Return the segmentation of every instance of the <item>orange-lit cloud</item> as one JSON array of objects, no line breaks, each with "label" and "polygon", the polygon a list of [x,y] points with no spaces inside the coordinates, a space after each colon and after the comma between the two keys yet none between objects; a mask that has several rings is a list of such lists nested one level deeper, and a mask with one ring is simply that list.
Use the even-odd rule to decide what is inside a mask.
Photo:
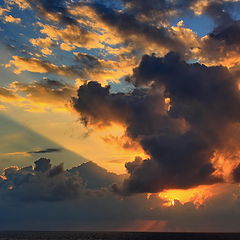
[{"label": "orange-lit cloud", "polygon": [[41,48],[41,52],[44,54],[48,55],[52,54],[52,50],[49,48],[51,47],[55,44],[53,42],[50,38],[46,37],[48,38],[44,38],[30,39],[29,42],[31,43],[35,46],[37,46]]},{"label": "orange-lit cloud", "polygon": [[7,3],[11,5],[17,4],[16,5],[21,9],[25,9],[31,6],[29,5],[28,1],[24,0],[6,0]]},{"label": "orange-lit cloud", "polygon": [[193,56],[197,59],[202,63],[208,66],[213,66],[220,65],[225,66],[229,68],[237,67],[240,63],[239,58],[239,52],[240,48],[239,48],[238,44],[234,44],[230,45],[225,44],[224,41],[220,41],[213,39],[209,36],[205,36],[200,39],[198,47],[192,49]]},{"label": "orange-lit cloud", "polygon": [[211,1],[207,0],[196,0],[198,1],[193,1],[190,7],[190,8],[196,15],[200,15],[204,14],[204,12],[208,6],[215,3],[216,4],[221,4],[223,2],[239,2],[239,0],[209,0]]},{"label": "orange-lit cloud", "polygon": [[26,152],[12,152],[8,153],[1,153],[0,155],[7,156],[15,156],[20,155],[25,156],[29,156],[30,154]]},{"label": "orange-lit cloud", "polygon": [[0,111],[3,111],[7,109],[7,107],[1,104],[0,105]]},{"label": "orange-lit cloud", "polygon": [[142,151],[141,146],[140,147],[139,143],[133,141],[129,138],[127,136],[123,136],[119,137],[118,136],[108,135],[109,136],[105,136],[101,139],[105,140],[103,141],[110,144],[115,144],[123,148],[131,150],[135,150]]},{"label": "orange-lit cloud", "polygon": [[[116,45],[124,42],[123,41],[123,40],[119,34],[108,26],[108,25],[103,22],[94,9],[89,6],[78,6],[74,8],[69,10],[69,11],[72,15],[76,17],[77,21],[82,24],[91,29],[93,29],[98,32],[99,32],[98,37],[98,41],[106,43],[110,45]],[[86,17],[86,12],[88,13]]]},{"label": "orange-lit cloud", "polygon": [[0,16],[1,16],[7,12],[11,11],[10,10],[6,8],[0,8]]},{"label": "orange-lit cloud", "polygon": [[119,79],[123,77],[127,76],[131,74],[134,67],[136,67],[138,61],[136,60],[138,59],[133,56],[129,57],[119,56],[118,59],[114,60],[98,59],[92,56],[80,53],[75,53],[76,59],[81,63],[85,63],[84,75],[85,77],[77,79],[78,85],[78,86],[83,84],[86,80],[96,80],[101,83],[105,85],[109,82],[119,82]]},{"label": "orange-lit cloud", "polygon": [[4,20],[7,22],[12,23],[16,23],[17,24],[21,22],[21,18],[16,18],[11,15],[8,15],[4,17]]},{"label": "orange-lit cloud", "polygon": [[177,189],[162,191],[164,192],[159,193],[159,197],[164,201],[163,206],[167,206],[166,207],[175,205],[175,201],[179,201],[182,205],[189,202],[193,202],[196,206],[200,206],[204,204],[206,200],[207,200],[215,195],[215,186],[200,186],[195,188],[185,190],[181,190]]},{"label": "orange-lit cloud", "polygon": [[6,88],[2,87],[0,87],[0,100],[9,99],[13,99],[13,101],[16,97],[12,91]]},{"label": "orange-lit cloud", "polygon": [[17,56],[13,56],[11,61],[7,64],[4,66],[7,68],[13,67],[14,69],[14,73],[19,74],[25,71],[27,71],[37,73],[53,73],[71,78],[75,76],[75,77],[79,75],[79,74],[78,70],[76,70],[70,67],[64,65],[60,66],[58,66],[54,64],[47,61],[43,61],[36,58],[25,58]]},{"label": "orange-lit cloud", "polygon": [[53,80],[46,79],[38,82],[28,83],[22,83],[16,81],[10,84],[8,88],[0,88],[0,101],[3,103],[8,103],[13,105],[20,106],[26,110],[34,112],[44,111],[47,109],[52,109],[58,111],[70,111],[69,103],[72,96],[75,96],[76,92],[75,87],[64,83]]},{"label": "orange-lit cloud", "polygon": [[45,24],[39,22],[38,24],[42,29],[39,31],[49,37],[50,39],[55,40],[61,41],[66,44],[73,47],[83,47],[88,49],[95,48],[101,48],[104,46],[99,42],[98,37],[96,33],[85,30],[75,25],[69,25],[64,28],[58,28],[54,26]]},{"label": "orange-lit cloud", "polygon": [[[81,84],[88,80],[94,80],[96,79],[100,82],[105,84],[110,81],[113,82],[118,82],[120,78],[128,75],[132,73],[132,69],[137,65],[137,59],[133,57],[121,57],[117,60],[102,60],[86,54],[76,53],[75,56],[77,65],[69,66],[63,65],[59,66],[52,63],[48,61],[41,60],[37,58],[26,58],[18,56],[13,56],[9,63],[4,66],[7,68],[13,68],[14,74],[19,74],[25,71],[37,73],[51,73],[67,77],[71,79],[75,79]],[[51,54],[52,50],[48,48],[49,44],[53,43],[48,39],[41,40],[43,39],[31,39],[31,42],[35,45],[42,47],[42,53],[47,54]],[[91,65],[93,60],[95,61],[95,65]],[[90,57],[92,59],[89,62]]]}]

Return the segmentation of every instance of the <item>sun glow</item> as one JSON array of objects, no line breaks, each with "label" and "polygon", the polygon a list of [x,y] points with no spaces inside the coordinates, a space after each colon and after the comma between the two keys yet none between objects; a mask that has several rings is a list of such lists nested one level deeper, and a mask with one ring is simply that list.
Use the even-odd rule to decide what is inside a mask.
[{"label": "sun glow", "polygon": [[202,205],[207,199],[211,198],[215,194],[213,190],[213,186],[200,186],[195,188],[184,190],[174,189],[170,190],[166,190],[158,194],[159,198],[160,198],[164,201],[163,206],[166,207],[176,206],[178,204],[176,203],[184,204],[190,202],[191,202],[198,207]]}]

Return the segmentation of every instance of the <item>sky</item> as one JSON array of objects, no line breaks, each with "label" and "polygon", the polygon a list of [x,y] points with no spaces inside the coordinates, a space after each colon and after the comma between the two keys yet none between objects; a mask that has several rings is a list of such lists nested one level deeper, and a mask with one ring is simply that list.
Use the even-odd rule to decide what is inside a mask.
[{"label": "sky", "polygon": [[0,143],[0,230],[85,230],[126,231],[238,232],[240,212],[240,111],[240,0],[51,0],[0,0],[0,135],[2,139]]}]

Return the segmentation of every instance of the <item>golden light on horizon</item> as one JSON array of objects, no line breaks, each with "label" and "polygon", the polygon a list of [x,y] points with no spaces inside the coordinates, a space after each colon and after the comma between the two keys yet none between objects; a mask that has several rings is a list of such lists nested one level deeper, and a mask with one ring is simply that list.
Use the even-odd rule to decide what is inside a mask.
[{"label": "golden light on horizon", "polygon": [[166,207],[176,206],[177,201],[178,202],[182,204],[184,204],[190,202],[194,203],[194,205],[198,207],[202,205],[207,200],[215,195],[214,186],[207,186],[203,185],[198,187],[184,190],[180,189],[176,189],[166,190],[158,194],[159,198],[163,200],[164,201],[163,206]]}]

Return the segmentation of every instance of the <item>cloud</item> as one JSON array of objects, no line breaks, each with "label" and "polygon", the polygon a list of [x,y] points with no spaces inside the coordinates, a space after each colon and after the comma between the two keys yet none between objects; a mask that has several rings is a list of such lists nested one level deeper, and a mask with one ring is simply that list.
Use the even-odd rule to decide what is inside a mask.
[{"label": "cloud", "polygon": [[240,41],[240,21],[231,21],[231,23],[229,24],[223,24],[226,26],[219,29],[215,29],[210,35],[210,37],[219,41],[224,41],[226,45],[238,44]]},{"label": "cloud", "polygon": [[239,20],[232,20],[215,28],[209,35],[202,38],[199,42],[199,49],[194,49],[195,53],[195,57],[201,62],[206,64],[210,66],[218,65],[222,65],[230,68],[234,68],[239,67],[240,62],[239,61],[239,44],[240,40],[239,35],[240,35]]},{"label": "cloud", "polygon": [[148,42],[156,44],[164,48],[175,50],[180,52],[183,46],[167,29],[163,27],[157,27],[145,22],[141,22],[132,15],[131,14],[114,11],[113,9],[105,7],[104,5],[97,4],[93,7],[102,20],[104,22],[117,30],[117,32],[125,38],[132,38],[136,41]]},{"label": "cloud", "polygon": [[16,18],[10,15],[8,15],[4,17],[4,19],[6,22],[19,24],[21,22],[21,18]]},{"label": "cloud", "polygon": [[50,48],[55,45],[54,44],[52,40],[49,38],[48,37],[44,38],[30,39],[29,42],[31,43],[35,46],[37,46],[41,48],[41,52],[44,54],[48,55],[52,54],[52,50]]},{"label": "cloud", "polygon": [[7,88],[0,88],[0,99],[2,103],[6,103],[22,107],[28,111],[44,111],[49,108],[54,109],[58,111],[63,110],[65,111],[68,107],[71,97],[76,95],[76,87],[61,81],[54,80],[45,78],[38,81],[27,83],[19,82],[15,81],[10,84]]},{"label": "cloud", "polygon": [[[81,179],[79,176],[68,176],[64,173],[60,171],[56,171],[55,167],[51,168],[51,166],[47,160],[41,159],[36,162],[35,170],[28,170],[31,168],[24,169],[24,168],[18,171],[14,169],[14,171],[10,168],[5,170],[4,174],[7,179],[1,183],[1,191],[6,193],[5,197],[11,198],[16,201],[62,201],[66,199],[74,198],[80,194],[82,186]],[[38,190],[43,189],[40,191]]]},{"label": "cloud", "polygon": [[97,194],[97,191],[108,187],[114,182],[119,183],[122,178],[113,173],[109,173],[104,169],[91,162],[83,164],[69,170],[64,170],[62,163],[56,166],[52,166],[50,159],[45,158],[41,158],[34,162],[35,164],[34,169],[30,166],[22,168],[12,167],[6,168],[4,171],[4,180],[0,182],[0,192],[5,195],[2,197],[8,198],[12,201],[26,201],[30,202],[39,201],[65,201],[73,199],[77,199],[83,195],[93,194]]},{"label": "cloud", "polygon": [[16,97],[11,90],[8,89],[3,87],[0,87],[0,98],[1,100],[6,98],[7,100],[7,98],[11,99],[15,99]]},{"label": "cloud", "polygon": [[63,150],[59,148],[48,148],[46,149],[39,150],[35,151],[23,152],[12,152],[4,153],[0,154],[0,155],[11,156],[18,156],[16,155],[29,156],[31,154],[45,154],[59,152]]},{"label": "cloud", "polygon": [[38,24],[42,29],[39,31],[43,34],[47,35],[50,39],[54,40],[58,40],[75,48],[78,47],[83,47],[88,49],[95,48],[103,48],[103,47],[102,43],[98,40],[98,34],[94,32],[80,27],[81,26],[75,25],[68,25],[65,27],[61,27],[52,25],[44,24],[39,22]]},{"label": "cloud", "polygon": [[147,199],[146,194],[142,194],[129,197],[122,197],[109,192],[108,188],[115,180],[121,181],[122,177],[108,172],[92,162],[88,162],[69,170],[64,170],[63,165],[52,166],[49,159],[41,158],[35,162],[35,168],[29,166],[21,168],[15,167],[10,167],[4,170],[4,175],[0,177],[0,207],[2,214],[0,218],[1,221],[0,230],[15,230],[19,229],[38,230],[55,230],[61,228],[63,230],[103,230],[136,231],[209,231],[237,231],[239,225],[235,223],[239,217],[239,188],[235,185],[215,186],[217,193],[214,197],[209,199],[200,206],[196,206],[192,201],[182,204],[179,200],[174,200],[174,205],[166,207],[163,200],[156,194],[150,195]]},{"label": "cloud", "polygon": [[15,68],[14,73],[19,74],[23,72],[23,71],[27,71],[37,73],[52,73],[68,77],[78,76],[79,75],[79,71],[76,66],[76,69],[69,67],[65,66],[58,66],[48,61],[38,60],[40,59],[34,58],[26,58],[17,56],[13,56],[11,61],[7,64],[5,66],[6,68],[13,67]]},{"label": "cloud", "polygon": [[238,182],[236,183],[240,182],[240,165],[239,165],[235,168],[234,168],[232,173],[234,182]]},{"label": "cloud", "polygon": [[[54,167],[49,159],[41,158],[35,162],[35,167],[8,167],[0,178],[0,229],[52,229],[92,230],[193,231],[239,231],[239,189],[235,183],[239,183],[239,80],[237,69],[239,65],[239,20],[234,19],[230,9],[240,1],[200,0],[181,1],[153,0],[132,0],[112,1],[97,1],[102,4],[94,4],[90,1],[77,1],[16,0],[5,0],[9,7],[0,9],[0,13],[5,22],[14,3],[22,10],[29,8],[35,9],[45,20],[35,24],[36,30],[42,34],[26,41],[42,51],[42,59],[36,57],[14,56],[6,67],[12,67],[15,73],[19,74],[25,71],[44,74],[50,73],[76,80],[80,86],[77,98],[75,86],[60,81],[45,79],[28,83],[19,81],[0,88],[0,97],[1,103],[20,105],[30,111],[49,108],[54,109],[65,109],[68,101],[73,96],[73,105],[86,126],[108,126],[116,122],[126,128],[124,137],[108,136],[102,139],[110,144],[114,143],[131,150],[142,149],[147,157],[137,157],[125,164],[128,174],[124,176],[113,174],[91,162],[65,170],[62,163]],[[165,200],[158,197],[158,192],[168,189],[190,189],[203,184],[210,185],[222,194],[216,194],[196,207],[195,201],[183,202],[174,198],[171,206],[166,207]],[[206,15],[214,21],[215,29],[206,36],[201,37],[181,21],[175,26],[170,26],[174,18],[193,14],[198,15]],[[117,92],[118,86],[111,89],[106,83],[132,74],[126,78],[133,91]],[[66,60],[70,65],[56,64],[52,60],[61,61],[59,50],[64,50],[64,54],[74,57],[73,64]],[[13,155],[42,154],[60,151],[49,148],[36,151],[7,153]],[[143,56],[139,65],[137,63],[143,53],[157,52],[156,54]],[[11,17],[7,21],[16,23],[22,20]],[[179,54],[170,53],[163,57],[170,50],[175,50]],[[197,60],[200,64],[187,64],[193,61]],[[220,64],[230,69],[214,66]],[[155,192],[150,196],[144,193]],[[6,108],[0,104],[0,109]]]},{"label": "cloud", "polygon": [[30,154],[26,152],[9,152],[7,153],[3,153],[0,155],[11,156],[15,156],[20,155],[27,156]]},{"label": "cloud", "polygon": [[17,93],[21,94],[25,94],[27,99],[31,100],[36,103],[51,103],[60,104],[62,105],[67,103],[68,99],[75,95],[75,91],[76,91],[75,87],[66,83],[62,81],[52,80],[53,79],[44,78],[44,79],[30,83],[26,83],[16,82],[11,83],[10,88]]},{"label": "cloud", "polygon": [[[111,36],[108,29],[135,51],[150,54],[153,52],[159,56],[163,56],[169,51],[176,51],[186,60],[196,60],[209,66],[216,65],[221,65],[229,67],[234,67],[239,65],[238,43],[234,46],[227,46],[224,41],[213,39],[214,33],[226,28],[234,22],[231,12],[231,10],[238,6],[238,1],[197,1],[199,0],[186,1],[179,3],[175,1],[171,2],[167,1],[158,1],[157,5],[155,1],[142,2],[137,1],[127,0],[123,3],[125,8],[121,10],[110,7],[104,1],[99,4],[89,4],[88,8],[91,13],[89,18],[89,22],[83,19],[82,21],[88,26],[93,26],[104,35]],[[207,36],[200,37],[192,30],[183,26],[171,26],[170,22],[175,17],[187,14],[192,11],[197,15],[207,15],[215,22],[215,30]],[[120,51],[121,47],[116,49]],[[108,49],[110,53],[113,50]]]},{"label": "cloud", "polygon": [[[232,135],[228,132],[238,124],[240,116],[237,108],[240,98],[236,78],[224,67],[208,67],[198,64],[188,64],[180,59],[176,53],[170,53],[162,58],[151,56],[144,56],[139,66],[134,71],[134,75],[128,80],[136,87],[132,92],[124,93],[111,93],[109,86],[102,87],[98,82],[90,82],[80,87],[78,93],[78,98],[73,98],[73,106],[80,114],[85,125],[97,124],[108,125],[112,122],[118,122],[126,126],[126,135],[140,144],[144,151],[149,155],[149,159],[137,161],[134,168],[129,168],[130,164],[125,165],[131,176],[125,181],[122,187],[114,186],[114,190],[127,193],[148,192],[158,192],[164,189],[179,188],[189,188],[204,184],[212,184],[223,181],[223,177],[215,174],[216,169],[212,163],[212,159],[217,151],[227,147]],[[236,133],[233,142],[238,142],[240,134]],[[165,99],[170,98],[170,102]]]},{"label": "cloud", "polygon": [[15,1],[11,0],[6,0],[5,2],[10,5],[12,5],[16,4],[19,8],[23,10],[24,9],[29,8],[30,6],[27,0],[13,0]]},{"label": "cloud", "polygon": [[231,23],[232,21],[233,20],[231,15],[226,6],[228,5],[223,3],[225,2],[217,1],[212,1],[214,2],[209,2],[206,8],[205,9],[205,13],[209,15],[215,22],[218,25],[216,26],[220,26]]},{"label": "cloud", "polygon": [[50,159],[42,158],[38,159],[38,160],[34,162],[36,166],[35,166],[34,170],[38,172],[44,172],[42,173],[49,171],[51,168]]},{"label": "cloud", "polygon": [[[189,28],[171,26],[170,22],[173,18],[185,15],[191,12],[197,15],[202,15],[206,14],[215,21],[216,28],[221,29],[234,21],[231,12],[234,8],[238,6],[238,1],[232,0],[226,0],[222,1],[216,0],[210,1],[206,0],[202,1],[196,0],[178,2],[174,1],[171,2],[163,0],[157,2],[153,0],[147,2],[143,1],[127,0],[121,1],[123,5],[123,9],[113,8],[114,4],[110,5],[105,1],[97,4],[92,1],[73,3],[69,1],[55,1],[48,3],[42,0],[35,0],[28,3],[34,8],[44,12],[46,18],[55,22],[53,25],[40,22],[37,24],[42,28],[40,32],[46,35],[46,39],[50,39],[64,51],[71,51],[79,47],[83,47],[88,49],[99,48],[106,50],[110,54],[114,54],[116,58],[116,63],[122,61],[120,54],[129,55],[138,53],[139,55],[129,59],[129,64],[134,66],[137,57],[138,60],[142,52],[147,54],[154,52],[161,56],[165,55],[169,51],[177,51],[184,59],[189,60],[197,59],[200,62],[209,66],[221,64],[228,67],[236,67],[239,63],[238,44],[233,47],[225,46],[222,41],[214,41],[211,35],[201,38]],[[45,55],[50,55],[53,51],[48,47],[42,47],[41,51]],[[36,46],[42,40],[38,39],[32,40]],[[60,21],[67,23],[66,25],[56,24]],[[69,17],[70,21],[64,21],[64,16]],[[120,70],[113,68],[113,73]]]},{"label": "cloud", "polygon": [[221,65],[225,66],[229,68],[234,68],[239,66],[239,20],[237,20],[232,13],[235,8],[236,12],[239,6],[239,1],[208,1],[195,1],[190,8],[194,11],[196,15],[201,15],[206,14],[213,20],[215,25],[213,31],[201,38],[199,36],[197,42],[192,49],[192,58],[196,59],[200,62],[209,66]]},{"label": "cloud", "polygon": [[9,9],[5,8],[0,8],[0,16],[4,15],[6,12],[9,12]]},{"label": "cloud", "polygon": [[98,78],[100,82],[105,83],[108,81],[117,82],[120,78],[129,74],[132,70],[136,63],[136,58],[122,58],[120,62],[117,60],[99,59],[91,55],[87,54],[79,53],[75,53],[72,65],[58,65],[54,64],[49,61],[45,61],[37,58],[28,58],[16,56],[13,56],[9,63],[4,65],[7,68],[13,68],[14,74],[20,74],[26,71],[36,73],[41,73],[43,74],[48,73],[52,74],[66,77],[70,79],[79,79],[83,82]]},{"label": "cloud", "polygon": [[38,154],[49,153],[58,152],[62,151],[62,149],[56,148],[49,148],[45,149],[36,151],[31,151],[27,153],[31,154]]},{"label": "cloud", "polygon": [[[105,83],[108,81],[117,82],[122,77],[128,75],[132,71],[132,67],[136,66],[136,57],[129,57],[119,56],[119,58],[115,60],[105,59],[100,59],[92,55],[83,53],[75,52],[74,54],[73,65],[56,65],[49,61],[42,60],[37,58],[28,58],[16,56],[13,56],[9,63],[4,65],[7,68],[13,68],[14,74],[20,74],[26,71],[36,73],[48,73],[66,77],[72,79],[79,80],[83,82],[98,78],[100,82]],[[22,85],[19,83],[17,84],[13,83],[13,85]]]},{"label": "cloud", "polygon": [[126,136],[121,136],[119,137],[111,135],[106,136],[102,137],[103,141],[112,145],[116,144],[117,145],[122,147],[123,148],[131,150],[141,150],[141,148],[137,142],[133,141],[129,138]]},{"label": "cloud", "polygon": [[46,17],[48,17],[50,13],[51,14],[55,15],[56,18],[63,23],[68,24],[75,24],[76,22],[74,18],[69,14],[67,6],[70,1],[66,0],[53,0],[49,1],[45,0],[26,0],[26,1],[32,8],[36,10],[42,15]]},{"label": "cloud", "polygon": [[105,84],[109,82],[119,82],[119,79],[130,74],[132,72],[132,68],[137,65],[136,64],[136,58],[126,58],[119,56],[119,58],[115,60],[105,59],[100,59],[92,55],[81,53],[74,52],[75,57],[75,61],[81,66],[82,66],[82,72],[79,79],[80,81],[85,82],[95,79],[98,79],[98,82]]},{"label": "cloud", "polygon": [[123,180],[123,176],[108,172],[106,169],[100,167],[96,164],[93,162],[87,162],[77,167],[75,167],[69,170],[69,173],[74,174],[79,174],[82,178],[86,187],[90,189],[100,189],[106,187],[108,187],[112,185],[112,183],[119,183]]}]

